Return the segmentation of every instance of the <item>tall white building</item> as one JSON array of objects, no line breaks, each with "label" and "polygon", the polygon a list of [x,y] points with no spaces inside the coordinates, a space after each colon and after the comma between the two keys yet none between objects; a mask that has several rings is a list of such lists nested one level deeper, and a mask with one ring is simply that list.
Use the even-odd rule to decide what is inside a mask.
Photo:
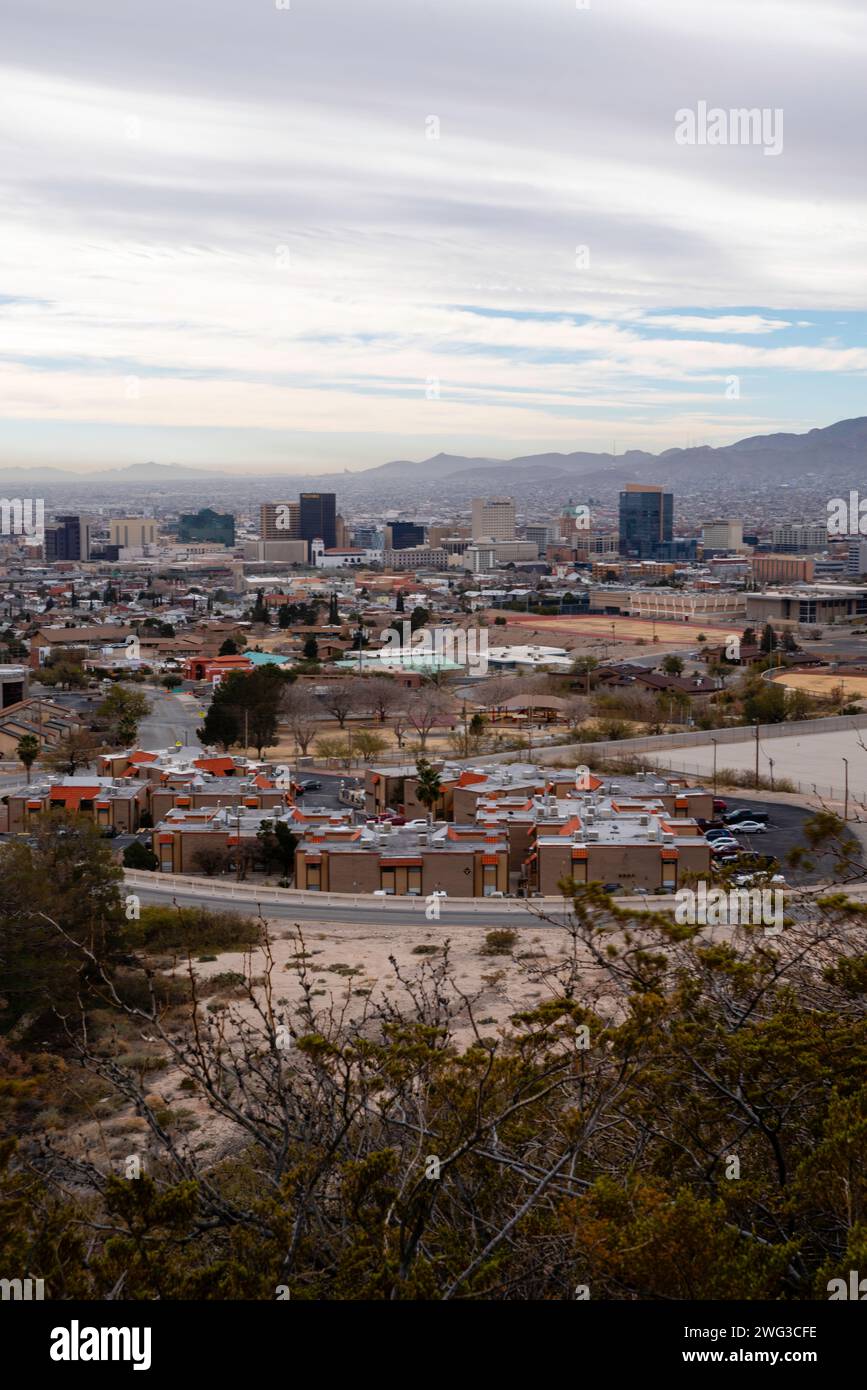
[{"label": "tall white building", "polygon": [[495,498],[485,499],[477,498],[472,500],[472,537],[473,541],[514,540],[516,536],[515,521],[515,504],[513,498]]},{"label": "tall white building", "polygon": [[742,521],[738,519],[719,520],[706,524],[702,528],[702,544],[707,549],[736,550],[743,548],[743,528]]},{"label": "tall white building", "polygon": [[828,543],[828,531],[827,522],[785,523],[774,527],[772,533],[772,546],[775,551],[794,551],[824,549]]}]

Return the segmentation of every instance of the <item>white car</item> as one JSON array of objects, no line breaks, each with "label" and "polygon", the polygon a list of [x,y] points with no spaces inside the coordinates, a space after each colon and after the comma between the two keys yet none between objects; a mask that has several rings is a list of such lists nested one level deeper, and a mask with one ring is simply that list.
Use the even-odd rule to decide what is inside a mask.
[{"label": "white car", "polygon": [[760,822],[750,821],[740,821],[737,825],[737,829],[739,833],[748,834],[766,834],[768,827]]}]

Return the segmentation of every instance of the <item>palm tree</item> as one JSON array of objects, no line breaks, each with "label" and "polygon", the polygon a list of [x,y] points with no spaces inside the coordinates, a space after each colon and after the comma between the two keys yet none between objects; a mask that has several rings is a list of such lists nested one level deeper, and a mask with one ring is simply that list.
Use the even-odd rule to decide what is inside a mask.
[{"label": "palm tree", "polygon": [[31,769],[39,754],[40,748],[38,739],[33,735],[23,735],[17,745],[17,758],[24,766],[26,770],[26,780],[29,785],[31,778]]},{"label": "palm tree", "polygon": [[416,789],[416,795],[418,799],[427,809],[428,823],[432,824],[433,814],[433,808],[442,794],[442,785],[440,775],[427,759],[419,758],[416,765],[417,774]]}]

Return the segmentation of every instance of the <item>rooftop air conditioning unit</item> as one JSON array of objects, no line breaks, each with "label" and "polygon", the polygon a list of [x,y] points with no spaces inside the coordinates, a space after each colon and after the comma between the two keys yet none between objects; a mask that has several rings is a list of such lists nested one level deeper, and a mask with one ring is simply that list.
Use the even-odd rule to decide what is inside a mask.
[{"label": "rooftop air conditioning unit", "polygon": [[663,843],[673,844],[675,840],[675,835],[670,832],[663,832],[662,837]]},{"label": "rooftop air conditioning unit", "polygon": [[639,781],[645,781],[647,774],[643,771],[638,771],[636,774],[636,779]]},{"label": "rooftop air conditioning unit", "polygon": [[621,787],[619,783],[612,783],[609,790],[611,794],[617,794],[621,792]]},{"label": "rooftop air conditioning unit", "polygon": [[649,825],[650,821],[649,815],[643,814],[639,816],[639,824],[645,827]]},{"label": "rooftop air conditioning unit", "polygon": [[586,841],[598,841],[599,837],[599,831],[594,829],[588,829],[585,834]]}]

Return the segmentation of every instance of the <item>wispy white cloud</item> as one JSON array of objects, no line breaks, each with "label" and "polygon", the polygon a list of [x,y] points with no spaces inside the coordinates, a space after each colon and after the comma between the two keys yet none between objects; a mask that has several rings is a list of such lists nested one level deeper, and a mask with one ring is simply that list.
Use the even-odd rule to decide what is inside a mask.
[{"label": "wispy white cloud", "polygon": [[[193,12],[161,0],[141,9],[85,0],[74,9],[46,0],[37,14],[21,7],[8,27],[0,93],[5,139],[0,246],[0,353],[6,418],[127,426],[129,450],[143,426],[246,430],[248,459],[255,463],[258,431],[308,432],[322,464],[333,434],[336,457],[367,464],[389,436],[396,454],[421,437],[450,449],[596,443],[601,422],[620,414],[634,442],[656,447],[679,441],[684,419],[730,437],[802,415],[807,381],[816,421],[826,419],[824,380],[850,381],[854,409],[867,363],[860,337],[867,280],[863,246],[867,191],[851,174],[862,157],[859,107],[867,34],[864,8],[837,0],[820,7],[785,0],[595,1],[591,11],[571,10],[559,0],[438,0],[436,8],[392,0],[323,0],[284,11],[219,0]],[[785,106],[786,150],[772,162],[753,149],[682,148],[673,141],[674,110],[702,98],[725,105]],[[729,373],[744,375],[739,405],[722,403]],[[832,342],[824,315],[848,315]],[[435,407],[423,394],[429,377],[442,383]],[[429,115],[440,120],[439,140],[427,139]]]}]

